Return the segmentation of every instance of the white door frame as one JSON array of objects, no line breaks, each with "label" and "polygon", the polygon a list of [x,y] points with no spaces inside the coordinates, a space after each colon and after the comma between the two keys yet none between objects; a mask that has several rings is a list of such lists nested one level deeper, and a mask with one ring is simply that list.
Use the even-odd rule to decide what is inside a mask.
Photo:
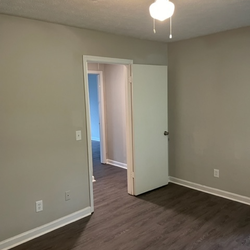
[{"label": "white door frame", "polygon": [[98,88],[98,103],[99,117],[100,127],[99,125],[100,131],[100,157],[101,163],[107,164],[106,153],[106,137],[105,116],[105,103],[104,99],[103,80],[103,73],[102,71],[88,70],[88,74],[94,74],[98,75],[98,84],[97,82]]},{"label": "white door frame", "polygon": [[93,185],[92,178],[93,169],[92,154],[91,139],[90,116],[89,100],[88,77],[88,63],[118,64],[127,66],[128,70],[128,81],[126,85],[125,96],[126,106],[125,104],[126,112],[126,137],[127,159],[127,183],[128,193],[134,195],[134,182],[133,175],[134,177],[133,154],[133,143],[132,106],[132,70],[133,60],[113,58],[101,57],[95,56],[83,55],[83,57],[84,91],[86,114],[86,128],[87,148],[88,154],[89,176],[90,200],[90,206],[93,213],[94,209]]}]

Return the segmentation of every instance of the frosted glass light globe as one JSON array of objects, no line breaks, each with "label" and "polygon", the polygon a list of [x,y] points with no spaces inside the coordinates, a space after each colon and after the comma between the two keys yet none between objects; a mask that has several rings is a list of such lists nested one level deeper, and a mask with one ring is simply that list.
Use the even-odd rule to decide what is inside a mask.
[{"label": "frosted glass light globe", "polygon": [[174,12],[175,6],[173,3],[168,0],[157,0],[152,4],[150,5],[149,10],[151,17],[160,21],[163,21],[172,16]]}]

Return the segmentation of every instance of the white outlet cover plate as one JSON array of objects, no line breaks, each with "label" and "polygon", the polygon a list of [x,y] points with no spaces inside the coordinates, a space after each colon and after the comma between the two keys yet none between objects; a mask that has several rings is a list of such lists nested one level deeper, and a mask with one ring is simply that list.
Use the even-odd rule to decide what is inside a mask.
[{"label": "white outlet cover plate", "polygon": [[36,212],[38,212],[43,211],[43,202],[41,199],[40,201],[36,201]]},{"label": "white outlet cover plate", "polygon": [[214,169],[214,177],[220,178],[219,177],[219,170],[218,169]]}]

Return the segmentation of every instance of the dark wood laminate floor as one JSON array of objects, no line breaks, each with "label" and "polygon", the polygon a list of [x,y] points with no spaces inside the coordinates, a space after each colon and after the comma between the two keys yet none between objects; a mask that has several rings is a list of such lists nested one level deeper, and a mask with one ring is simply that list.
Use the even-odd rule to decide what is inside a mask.
[{"label": "dark wood laminate floor", "polygon": [[172,184],[154,191],[145,194],[138,197],[134,197],[127,194],[126,187],[126,170],[107,165],[101,165],[99,161],[98,144],[93,144],[94,158],[94,174],[97,181],[94,185],[95,212],[92,216],[85,218],[33,240],[20,246],[13,248],[13,250],[83,250],[128,250],[192,250],[196,249],[203,250],[235,249],[240,250],[250,250],[250,206],[231,201],[176,185]]}]

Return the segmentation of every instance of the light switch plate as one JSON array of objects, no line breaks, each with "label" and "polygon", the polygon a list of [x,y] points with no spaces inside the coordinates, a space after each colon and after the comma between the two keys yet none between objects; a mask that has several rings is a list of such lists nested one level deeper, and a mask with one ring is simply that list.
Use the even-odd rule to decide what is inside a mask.
[{"label": "light switch plate", "polygon": [[82,139],[81,132],[81,130],[77,131],[76,132],[76,140],[78,141]]}]

